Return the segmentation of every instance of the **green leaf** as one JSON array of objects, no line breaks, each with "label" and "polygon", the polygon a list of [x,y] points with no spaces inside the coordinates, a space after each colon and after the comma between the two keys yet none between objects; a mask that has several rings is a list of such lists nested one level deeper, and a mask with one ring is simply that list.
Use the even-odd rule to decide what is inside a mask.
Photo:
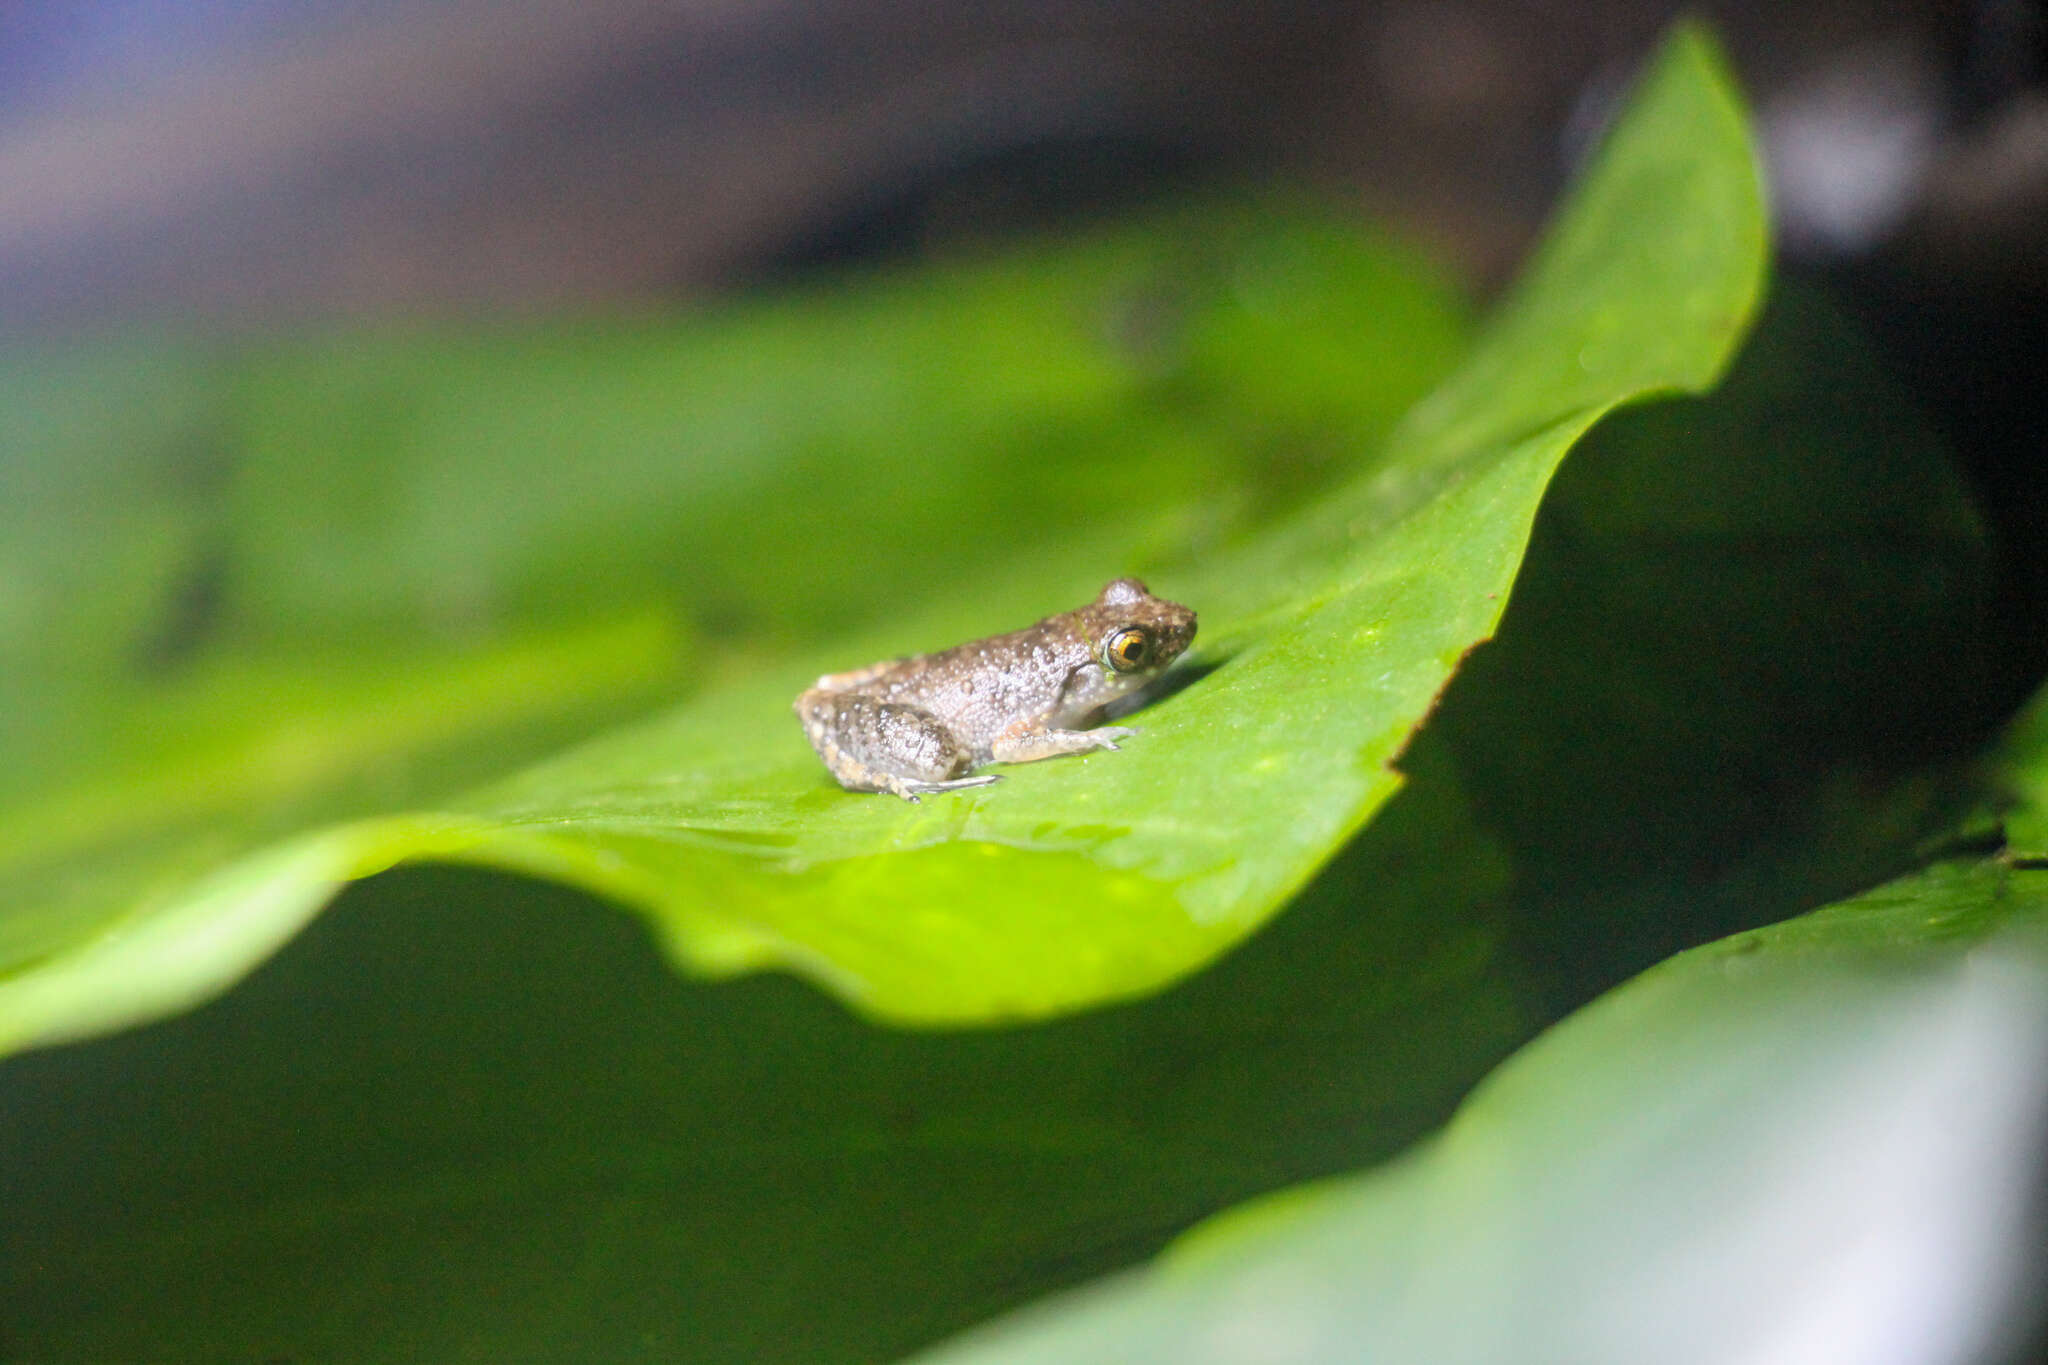
[{"label": "green leaf", "polygon": [[[1505,863],[1470,823],[1456,784],[1425,769],[1269,930],[1211,969],[1153,998],[1028,1028],[956,1031],[877,1030],[780,974],[681,989],[634,922],[557,886],[463,869],[413,868],[359,886],[224,999],[150,1028],[0,1060],[0,1358],[123,1362],[261,1359],[822,1362],[886,1360],[1045,1291],[1149,1254],[1200,1216],[1280,1184],[1389,1155],[1442,1120],[1462,1093],[1536,1026],[1501,955]],[[1361,887],[1375,888],[1374,914],[1354,913]]]},{"label": "green leaf", "polygon": [[1190,1234],[1151,1269],[1039,1307],[918,1360],[955,1365],[1242,1359],[1491,1361],[1782,1358],[1889,1360],[1910,1340],[1914,1359],[1971,1359],[2022,1320],[2021,1280],[2036,1248],[2028,1208],[2044,1108],[2040,1061],[2048,1051],[2048,874],[1987,864],[1941,867],[1811,915],[1685,953],[1589,1006],[1518,1054],[1475,1091],[1442,1134],[1398,1163],[1366,1176],[1295,1189],[1229,1213]]},{"label": "green leaf", "polygon": [[[781,965],[891,1020],[961,1022],[1044,1015],[1148,991],[1196,969],[1267,920],[1399,786],[1391,764],[1465,652],[1494,629],[1546,483],[1576,438],[1620,401],[1711,383],[1741,336],[1759,292],[1765,251],[1756,170],[1739,109],[1707,41],[1685,29],[1666,47],[1520,286],[1451,374],[1389,433],[1387,418],[1436,374],[1454,332],[1430,287],[1322,230],[1245,214],[887,286],[862,299],[808,298],[669,335],[565,335],[451,356],[435,343],[348,344],[261,361],[200,410],[237,450],[225,525],[207,525],[202,502],[165,543],[196,542],[220,599],[209,631],[165,630],[178,686],[143,679],[64,705],[74,674],[30,686],[59,715],[145,717],[82,745],[48,744],[0,805],[0,1044],[19,1048],[147,1019],[218,992],[298,928],[341,881],[411,858],[465,859],[559,878],[647,910],[682,963],[712,973]],[[1134,568],[1203,614],[1188,685],[1147,711],[1125,752],[1020,768],[997,786],[909,807],[831,786],[786,710],[815,673],[1016,626]],[[646,609],[679,597],[720,648],[701,694],[679,708],[477,791],[455,794],[493,754],[505,769],[673,679],[681,632],[650,627]],[[330,706],[298,635],[336,631],[390,683]],[[409,729],[384,714],[433,696],[466,698]],[[1346,478],[1325,492],[1301,460],[1333,449]],[[80,648],[104,659],[131,636],[106,628]]]},{"label": "green leaf", "polygon": [[2048,690],[2037,696],[2013,723],[2001,757],[2004,776],[2013,798],[2012,808],[2005,813],[2005,836],[2012,855],[2034,859],[2048,858]]},{"label": "green leaf", "polygon": [[[1447,366],[1462,328],[1445,289],[1411,256],[1289,204],[1211,204],[1072,244],[690,322],[576,327],[502,338],[349,337],[240,360],[137,345],[100,353],[14,355],[0,425],[0,627],[10,689],[0,728],[0,1034],[8,1045],[82,1035],[183,1007],[229,984],[319,908],[340,878],[472,845],[479,821],[446,812],[462,791],[672,697],[693,670],[733,675],[886,607],[886,597],[974,561],[953,527],[1012,527],[1003,509],[1031,496],[1089,535],[1090,519],[1130,530],[1136,487],[1150,480],[1149,522],[1200,542],[1309,496],[1324,452],[1376,438]],[[1367,382],[1310,401],[1299,393],[1335,354],[1369,368]],[[874,535],[892,507],[903,538]],[[1066,504],[1033,488],[1050,473]],[[102,539],[125,554],[79,555]],[[861,561],[867,586],[837,567]]]}]

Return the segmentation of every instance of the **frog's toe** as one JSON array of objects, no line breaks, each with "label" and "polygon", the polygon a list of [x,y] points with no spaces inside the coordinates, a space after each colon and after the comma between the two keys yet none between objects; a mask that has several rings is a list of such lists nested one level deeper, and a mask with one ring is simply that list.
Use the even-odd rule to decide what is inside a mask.
[{"label": "frog's toe", "polygon": [[921,782],[916,778],[903,778],[888,790],[913,803],[921,796],[929,796],[934,792],[954,792],[970,786],[986,786],[992,782],[1002,782],[1001,774],[984,774],[979,778],[955,778],[949,782]]},{"label": "frog's toe", "polygon": [[1001,774],[986,774],[978,776],[950,781],[939,785],[941,790],[953,790],[990,785],[1004,779]]}]

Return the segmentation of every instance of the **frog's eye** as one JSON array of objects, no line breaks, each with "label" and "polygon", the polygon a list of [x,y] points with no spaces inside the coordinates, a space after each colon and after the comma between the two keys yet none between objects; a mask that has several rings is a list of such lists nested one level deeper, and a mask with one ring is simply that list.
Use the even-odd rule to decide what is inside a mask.
[{"label": "frog's eye", "polygon": [[1114,631],[1103,644],[1103,657],[1108,666],[1119,672],[1129,672],[1143,667],[1150,652],[1150,636],[1142,627],[1128,626]]}]

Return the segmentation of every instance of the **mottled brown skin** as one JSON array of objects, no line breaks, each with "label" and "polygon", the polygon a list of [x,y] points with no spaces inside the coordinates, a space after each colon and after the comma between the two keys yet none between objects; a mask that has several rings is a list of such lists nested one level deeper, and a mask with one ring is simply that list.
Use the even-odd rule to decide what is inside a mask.
[{"label": "mottled brown skin", "polygon": [[1016,763],[1117,747],[1116,740],[1136,732],[1127,727],[1079,728],[1100,717],[1103,707],[1155,679],[1186,649],[1197,628],[1193,610],[1152,596],[1138,580],[1112,580],[1088,606],[1044,619],[1029,628],[922,655],[822,677],[794,703],[809,740],[835,778],[848,790],[892,793],[915,803],[922,794],[983,785],[1000,780],[996,775],[969,776],[989,762]]}]

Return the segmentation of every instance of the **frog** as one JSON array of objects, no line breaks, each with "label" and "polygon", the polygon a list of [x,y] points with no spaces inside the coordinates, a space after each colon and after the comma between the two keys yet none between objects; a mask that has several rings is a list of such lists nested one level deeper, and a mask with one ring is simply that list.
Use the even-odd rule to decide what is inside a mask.
[{"label": "frog", "polygon": [[893,794],[915,804],[925,795],[985,786],[1002,777],[976,771],[991,763],[1013,764],[1119,748],[1118,742],[1138,732],[1127,726],[1086,727],[1103,718],[1104,709],[1149,685],[1186,651],[1196,633],[1195,611],[1152,595],[1140,579],[1122,577],[1111,580],[1091,602],[1023,629],[972,641],[938,652],[888,660],[862,668],[822,676],[793,704],[807,737],[832,776],[850,792]]}]

